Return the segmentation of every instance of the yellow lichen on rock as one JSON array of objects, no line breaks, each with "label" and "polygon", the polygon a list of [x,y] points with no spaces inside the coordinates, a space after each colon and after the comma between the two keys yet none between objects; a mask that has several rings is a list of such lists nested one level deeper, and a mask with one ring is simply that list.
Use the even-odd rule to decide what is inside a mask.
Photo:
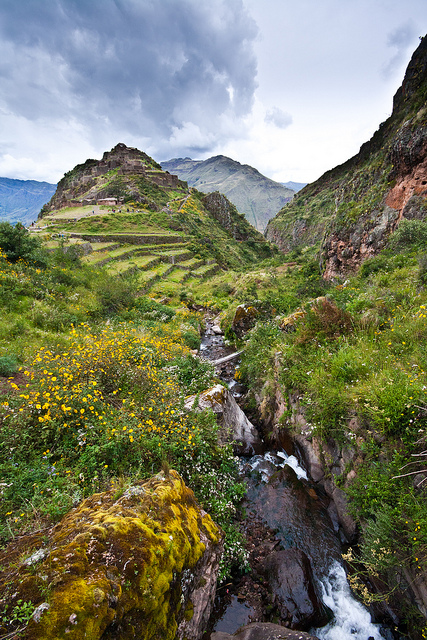
[{"label": "yellow lichen on rock", "polygon": [[[15,568],[4,569],[3,576],[12,586],[6,587],[0,597],[33,602],[36,607],[47,602],[38,622],[32,619],[20,637],[30,640],[85,640],[138,638],[144,640],[158,637],[166,640],[191,635],[186,628],[188,612],[198,607],[209,607],[209,603],[191,602],[192,593],[199,588],[204,568],[216,579],[216,569],[221,551],[222,533],[207,514],[198,505],[193,494],[174,470],[165,477],[162,473],[145,482],[131,487],[116,501],[112,492],[94,495],[68,514],[49,534],[49,543],[42,561],[29,566],[21,562],[17,576]],[[33,536],[26,554],[27,559],[41,544],[41,537]]]}]

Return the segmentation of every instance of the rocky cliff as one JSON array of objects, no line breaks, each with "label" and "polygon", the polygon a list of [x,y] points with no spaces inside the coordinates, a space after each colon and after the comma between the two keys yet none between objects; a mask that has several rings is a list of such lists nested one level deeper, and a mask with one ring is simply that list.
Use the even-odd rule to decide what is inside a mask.
[{"label": "rocky cliff", "polygon": [[367,257],[377,254],[383,247],[402,219],[424,219],[427,215],[427,37],[423,37],[409,64],[404,80],[394,98],[392,115],[379,128],[370,141],[363,145],[358,154],[343,164],[324,174],[320,179],[301,190],[290,204],[284,207],[269,224],[266,231],[266,237],[279,245],[282,251],[287,252],[297,247],[318,246],[321,256],[321,264],[327,278],[355,270]]}]

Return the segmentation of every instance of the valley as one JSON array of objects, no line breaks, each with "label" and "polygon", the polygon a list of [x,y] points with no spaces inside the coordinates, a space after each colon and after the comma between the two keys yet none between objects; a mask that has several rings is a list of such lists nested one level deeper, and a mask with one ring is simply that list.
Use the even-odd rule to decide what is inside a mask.
[{"label": "valley", "polygon": [[0,471],[1,475],[0,638],[124,640],[131,637],[199,640],[252,639],[422,640],[427,634],[427,453],[427,239],[426,136],[427,38],[423,38],[411,61],[390,117],[356,156],[302,189],[268,224],[265,238],[225,196],[216,191],[206,194],[164,170],[143,151],[119,143],[99,160],[88,160],[68,171],[30,229],[0,222]]}]

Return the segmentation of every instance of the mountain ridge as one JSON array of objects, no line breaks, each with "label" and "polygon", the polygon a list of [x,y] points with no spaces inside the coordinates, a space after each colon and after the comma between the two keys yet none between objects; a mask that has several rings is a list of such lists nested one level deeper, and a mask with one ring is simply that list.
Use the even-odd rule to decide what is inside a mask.
[{"label": "mountain ridge", "polygon": [[255,168],[247,164],[242,164],[224,155],[218,155],[204,160],[193,160],[189,158],[176,158],[160,163],[163,168],[177,174],[180,179],[185,180],[188,184],[205,193],[213,191],[220,191],[235,205],[240,212],[245,214],[248,221],[260,231],[264,231],[269,219],[288,202],[293,198],[295,191],[286,187],[282,183],[276,182],[264,176]]},{"label": "mountain ridge", "polygon": [[36,219],[41,208],[51,197],[56,189],[56,185],[44,181],[24,180],[10,178],[0,177],[0,219],[6,221],[13,223],[20,222],[25,225],[32,223]]}]

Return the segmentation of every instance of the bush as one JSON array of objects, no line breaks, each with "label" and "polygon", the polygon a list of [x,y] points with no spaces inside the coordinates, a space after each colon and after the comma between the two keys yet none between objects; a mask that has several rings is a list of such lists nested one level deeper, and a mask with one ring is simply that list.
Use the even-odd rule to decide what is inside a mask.
[{"label": "bush", "polygon": [[38,266],[45,267],[48,262],[48,256],[47,251],[43,250],[39,239],[31,235],[25,227],[19,222],[14,226],[7,222],[0,222],[0,247],[3,251],[8,261],[14,263],[20,260],[31,262]]},{"label": "bush", "polygon": [[361,266],[360,271],[360,275],[363,279],[370,275],[382,270],[387,270],[388,266],[386,256],[382,255],[378,255],[367,259]]},{"label": "bush", "polygon": [[409,220],[403,219],[390,239],[388,243],[389,248],[401,251],[406,249],[417,248],[424,248],[427,242],[427,222],[420,220]]},{"label": "bush", "polygon": [[427,254],[423,254],[423,255],[419,257],[418,264],[418,279],[420,283],[424,286],[426,286],[427,284]]},{"label": "bush", "polygon": [[330,340],[349,333],[353,327],[352,317],[348,312],[341,309],[333,302],[326,297],[315,302],[309,310],[306,316],[305,321],[299,330],[296,339],[297,343],[302,344],[307,342],[314,338],[319,339],[326,339]]},{"label": "bush", "polygon": [[214,378],[214,368],[211,363],[202,361],[201,359],[190,354],[184,357],[178,358],[176,361],[175,376],[179,384],[185,387],[188,393],[191,394],[202,392],[212,385]]},{"label": "bush", "polygon": [[192,331],[188,330],[183,333],[182,337],[183,343],[191,349],[196,350],[198,350],[200,346],[201,340],[199,335],[194,330]]},{"label": "bush", "polygon": [[104,274],[103,280],[99,279],[96,283],[96,292],[100,305],[100,309],[94,314],[104,316],[115,314],[121,310],[132,306],[135,294],[135,287],[131,277],[121,276],[114,277]]},{"label": "bush", "polygon": [[0,376],[7,377],[13,376],[16,372],[18,367],[18,362],[16,357],[12,355],[8,355],[4,356],[0,356]]}]

